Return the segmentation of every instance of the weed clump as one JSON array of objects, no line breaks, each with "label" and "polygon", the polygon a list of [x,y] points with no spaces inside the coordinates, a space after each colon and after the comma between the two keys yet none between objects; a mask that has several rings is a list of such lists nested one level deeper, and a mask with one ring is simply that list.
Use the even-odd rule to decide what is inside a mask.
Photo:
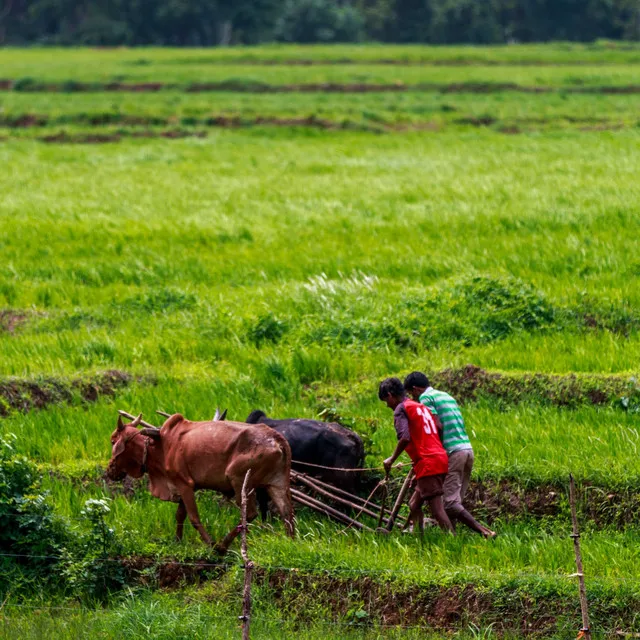
[{"label": "weed clump", "polygon": [[275,343],[279,342],[286,332],[288,327],[286,323],[273,315],[269,313],[259,317],[255,322],[248,327],[247,333],[249,340],[259,347],[264,343]]},{"label": "weed clump", "polygon": [[120,310],[128,313],[135,314],[139,313],[146,314],[164,313],[178,311],[189,310],[195,307],[197,303],[195,295],[181,291],[167,288],[153,289],[149,293],[142,295],[138,295],[128,299],[117,305]]},{"label": "weed clump", "polygon": [[485,276],[471,276],[459,280],[448,286],[440,287],[424,297],[415,297],[404,302],[404,312],[399,316],[406,327],[421,336],[426,344],[437,346],[458,343],[467,346],[486,344],[503,339],[517,331],[534,331],[552,327],[556,321],[557,311],[544,297],[529,285],[515,278],[493,278]]}]

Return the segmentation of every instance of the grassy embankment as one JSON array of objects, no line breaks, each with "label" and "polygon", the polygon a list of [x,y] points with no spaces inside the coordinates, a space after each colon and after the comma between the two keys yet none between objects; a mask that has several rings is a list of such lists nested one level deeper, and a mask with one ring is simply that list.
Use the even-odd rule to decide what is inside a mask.
[{"label": "grassy embankment", "polygon": [[[106,519],[122,542],[121,555],[151,563],[141,574],[131,570],[137,601],[114,595],[107,610],[45,610],[36,616],[12,605],[46,606],[56,599],[55,590],[34,601],[32,588],[18,581],[10,585],[3,634],[113,637],[126,628],[132,638],[148,627],[153,638],[235,634],[240,578],[236,565],[204,585],[165,594],[156,587],[203,579],[206,569],[171,576],[163,563],[169,558],[212,559],[190,529],[182,546],[171,543],[174,507],[151,499],[141,486],[125,494],[100,480],[116,408],[178,410],[193,418],[207,417],[220,404],[239,419],[257,405],[276,415],[314,415],[327,408],[365,435],[371,465],[392,449],[394,438],[388,410],[374,397],[377,379],[417,368],[433,371],[469,363],[510,372],[619,374],[622,381],[604,405],[562,408],[534,395],[517,405],[488,396],[464,409],[477,452],[476,512],[495,521],[502,536],[490,545],[464,534],[453,541],[431,532],[424,547],[408,537],[375,538],[347,532],[300,511],[300,538],[293,544],[263,525],[251,530],[252,554],[259,566],[256,632],[265,636],[347,634],[355,622],[354,636],[390,637],[376,625],[421,624],[488,635],[491,624],[495,630],[569,633],[577,622],[575,585],[564,577],[573,571],[564,481],[571,470],[580,481],[584,553],[596,626],[633,628],[638,607],[635,510],[640,492],[636,414],[623,412],[615,398],[638,364],[637,221],[637,134],[631,129],[613,133],[563,130],[587,119],[635,124],[633,104],[626,96],[438,93],[277,95],[221,94],[29,94],[13,91],[0,94],[4,118],[39,113],[48,121],[25,134],[123,129],[84,119],[109,114],[162,119],[155,126],[203,127],[213,112],[245,119],[317,116],[338,123],[436,123],[447,128],[439,133],[312,132],[296,129],[211,132],[205,140],[133,141],[99,147],[42,146],[24,138],[0,146],[0,214],[3,263],[0,267],[0,370],[4,376],[82,379],[104,369],[123,369],[139,380],[91,405],[72,392],[63,405],[25,414],[8,411],[0,430],[17,435],[16,448],[41,465],[56,512],[81,529],[86,498],[113,497]],[[560,46],[492,49],[267,49],[236,52],[1,52],[4,78],[57,82],[65,80],[192,83],[233,79],[274,82],[504,82],[561,86],[632,84],[637,50]],[[242,56],[301,58],[307,56],[382,60],[391,55],[420,62],[475,61],[469,68],[376,65],[250,66]],[[501,125],[536,118],[558,130],[514,137],[456,122],[489,114]],[[203,496],[200,502],[206,526],[218,536],[236,522],[233,508]],[[523,618],[540,624],[530,629],[521,626]]]}]

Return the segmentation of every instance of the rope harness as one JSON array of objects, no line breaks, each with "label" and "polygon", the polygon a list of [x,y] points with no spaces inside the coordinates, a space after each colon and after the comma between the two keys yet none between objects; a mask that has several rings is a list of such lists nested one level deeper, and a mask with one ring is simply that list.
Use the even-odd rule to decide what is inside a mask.
[{"label": "rope harness", "polygon": [[[385,470],[384,466],[377,467],[361,468],[340,468],[334,467],[315,464],[296,460],[293,460],[290,462],[300,465],[316,468],[335,471],[346,472],[365,472],[370,471]],[[397,463],[390,468],[396,469],[413,464],[411,463]]]}]

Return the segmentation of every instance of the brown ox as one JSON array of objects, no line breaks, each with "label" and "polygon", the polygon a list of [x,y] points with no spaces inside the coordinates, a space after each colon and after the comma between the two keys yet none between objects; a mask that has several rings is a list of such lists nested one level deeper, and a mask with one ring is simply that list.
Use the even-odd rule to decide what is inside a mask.
[{"label": "brown ox", "polygon": [[[138,479],[148,472],[150,492],[161,500],[178,502],[176,538],[182,540],[184,521],[187,515],[205,543],[212,544],[211,538],[200,521],[194,492],[199,489],[216,490],[230,497],[235,496],[236,503],[240,506],[242,485],[247,471],[251,470],[248,486],[247,519],[252,521],[257,515],[255,492],[248,493],[250,489],[265,488],[284,520],[288,535],[294,537],[293,513],[289,486],[290,482],[291,450],[285,438],[265,425],[247,425],[243,423],[225,421],[191,422],[178,413],[169,417],[160,429],[148,427],[139,430],[142,414],[129,424],[124,424],[119,416],[117,429],[111,435],[112,455],[106,475],[114,481],[129,475]],[[215,547],[224,554],[241,529],[239,524]]]}]

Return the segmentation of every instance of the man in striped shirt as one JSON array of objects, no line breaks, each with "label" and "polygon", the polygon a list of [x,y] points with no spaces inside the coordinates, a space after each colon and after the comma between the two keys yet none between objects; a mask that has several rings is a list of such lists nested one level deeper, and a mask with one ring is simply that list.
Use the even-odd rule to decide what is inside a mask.
[{"label": "man in striped shirt", "polygon": [[465,428],[460,409],[455,399],[445,392],[434,389],[423,372],[413,372],[405,378],[404,388],[411,397],[425,406],[440,420],[442,427],[442,442],[449,459],[449,468],[444,484],[444,507],[452,523],[457,520],[487,538],[495,537],[495,532],[476,521],[463,505],[463,500],[468,487],[474,460],[473,450]]}]

